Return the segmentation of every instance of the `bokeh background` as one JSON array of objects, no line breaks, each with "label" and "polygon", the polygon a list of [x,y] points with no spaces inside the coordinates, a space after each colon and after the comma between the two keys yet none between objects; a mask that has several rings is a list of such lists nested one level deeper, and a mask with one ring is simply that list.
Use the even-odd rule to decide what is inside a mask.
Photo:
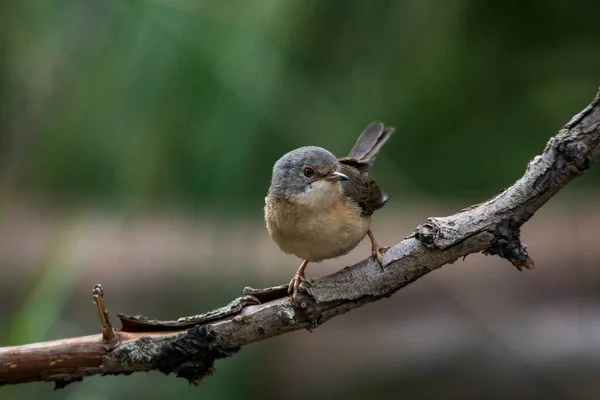
[{"label": "bokeh background", "polygon": [[[372,173],[393,199],[374,219],[374,231],[382,243],[395,244],[429,216],[444,215],[490,197],[519,177],[530,159],[542,151],[548,138],[591,101],[600,82],[599,2],[594,0],[551,1],[261,0],[244,1],[162,0],[3,0],[0,11],[0,345],[12,345],[99,332],[90,296],[94,283],[104,284],[109,310],[169,319],[213,309],[238,296],[244,286],[265,287],[288,282],[300,261],[281,253],[269,238],[262,220],[262,208],[274,161],[286,151],[302,145],[318,145],[345,156],[363,128],[376,119],[398,128],[380,155]],[[198,388],[161,373],[141,373],[126,377],[93,377],[53,393],[50,383],[0,387],[0,399],[251,399],[255,398],[594,399],[600,397],[600,275],[597,270],[600,257],[600,167],[595,167],[551,200],[522,230],[537,268],[521,273],[502,260],[477,254],[433,273],[389,298],[332,320],[311,334],[302,331],[248,346],[233,358],[217,362],[217,373]],[[367,243],[349,255],[308,268],[308,276],[321,276],[367,257]]]}]

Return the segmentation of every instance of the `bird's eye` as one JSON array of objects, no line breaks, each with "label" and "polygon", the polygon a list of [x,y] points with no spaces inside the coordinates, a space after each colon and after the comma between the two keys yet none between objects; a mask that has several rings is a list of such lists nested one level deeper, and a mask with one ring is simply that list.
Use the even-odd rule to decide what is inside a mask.
[{"label": "bird's eye", "polygon": [[309,167],[305,167],[303,171],[303,172],[306,177],[310,177],[314,174],[314,170],[313,169]]}]

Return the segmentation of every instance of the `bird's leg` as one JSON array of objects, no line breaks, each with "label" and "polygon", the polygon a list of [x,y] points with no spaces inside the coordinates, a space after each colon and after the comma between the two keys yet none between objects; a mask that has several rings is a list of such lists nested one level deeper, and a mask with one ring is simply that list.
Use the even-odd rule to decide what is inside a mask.
[{"label": "bird's leg", "polygon": [[390,248],[388,247],[383,247],[379,246],[379,245],[370,229],[367,232],[367,233],[371,242],[372,247],[371,249],[373,257],[377,260],[383,272],[383,269],[382,254]]},{"label": "bird's leg", "polygon": [[293,297],[297,296],[299,286],[301,282],[305,280],[305,270],[308,264],[308,260],[303,260],[302,264],[300,266],[293,277],[288,286],[288,294],[292,294],[293,292]]}]

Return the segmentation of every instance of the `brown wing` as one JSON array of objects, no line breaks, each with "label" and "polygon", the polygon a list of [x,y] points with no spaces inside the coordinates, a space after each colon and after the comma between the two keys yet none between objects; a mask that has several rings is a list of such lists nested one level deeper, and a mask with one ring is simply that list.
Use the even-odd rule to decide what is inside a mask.
[{"label": "brown wing", "polygon": [[347,158],[339,159],[341,165],[340,171],[348,176],[350,180],[342,182],[343,192],[345,196],[354,200],[361,208],[363,215],[372,215],[374,211],[384,206],[389,199],[389,196],[382,192],[376,182],[365,172],[361,172],[361,163],[355,160]]}]

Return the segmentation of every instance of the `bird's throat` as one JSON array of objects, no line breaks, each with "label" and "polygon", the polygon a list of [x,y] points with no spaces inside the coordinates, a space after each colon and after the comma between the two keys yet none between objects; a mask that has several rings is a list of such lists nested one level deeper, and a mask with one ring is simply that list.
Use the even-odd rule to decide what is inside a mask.
[{"label": "bird's throat", "polygon": [[339,201],[342,195],[342,189],[340,183],[323,180],[312,182],[302,193],[296,195],[293,201],[297,203],[310,208],[317,207],[322,207],[325,205],[334,204]]}]

